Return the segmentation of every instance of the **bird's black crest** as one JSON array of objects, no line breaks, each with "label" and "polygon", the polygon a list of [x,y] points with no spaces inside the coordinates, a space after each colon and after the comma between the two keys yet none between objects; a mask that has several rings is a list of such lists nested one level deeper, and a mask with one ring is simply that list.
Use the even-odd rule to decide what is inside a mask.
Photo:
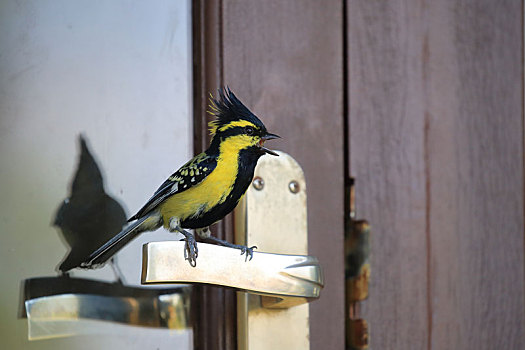
[{"label": "bird's black crest", "polygon": [[219,89],[218,93],[219,97],[218,99],[213,98],[213,95],[210,99],[210,109],[209,113],[213,115],[216,119],[210,122],[209,121],[210,132],[213,137],[219,128],[233,121],[242,120],[246,120],[251,122],[255,125],[264,127],[261,121],[242,103],[228,87]]}]

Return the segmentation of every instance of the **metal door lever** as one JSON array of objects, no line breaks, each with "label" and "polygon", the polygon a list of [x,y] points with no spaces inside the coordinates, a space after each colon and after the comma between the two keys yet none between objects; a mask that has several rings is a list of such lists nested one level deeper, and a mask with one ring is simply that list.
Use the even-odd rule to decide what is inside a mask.
[{"label": "metal door lever", "polygon": [[275,297],[277,302],[272,307],[285,307],[302,303],[318,297],[323,284],[322,274],[317,258],[310,256],[276,254],[260,252],[254,252],[252,260],[245,261],[245,256],[240,254],[238,249],[229,248],[205,243],[198,243],[199,254],[196,267],[190,266],[184,259],[184,252],[185,242],[178,241],[149,242],[143,246],[143,261],[142,284],[169,283],[205,283],[234,288],[243,291]]}]

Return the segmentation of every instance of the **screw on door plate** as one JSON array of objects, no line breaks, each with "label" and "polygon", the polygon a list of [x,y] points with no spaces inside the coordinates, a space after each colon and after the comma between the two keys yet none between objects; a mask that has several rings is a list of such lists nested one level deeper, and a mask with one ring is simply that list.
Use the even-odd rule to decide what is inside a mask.
[{"label": "screw on door plate", "polygon": [[260,191],[261,190],[264,188],[264,182],[262,178],[260,177],[255,177],[253,181],[253,186],[255,189]]},{"label": "screw on door plate", "polygon": [[300,189],[299,183],[297,181],[293,180],[289,183],[289,187],[288,185],[290,191],[295,194],[296,193],[298,193]]}]

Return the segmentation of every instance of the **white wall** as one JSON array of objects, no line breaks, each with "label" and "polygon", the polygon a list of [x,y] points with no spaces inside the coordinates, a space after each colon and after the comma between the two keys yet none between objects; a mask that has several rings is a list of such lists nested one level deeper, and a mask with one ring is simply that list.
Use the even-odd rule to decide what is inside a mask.
[{"label": "white wall", "polygon": [[[25,278],[56,275],[55,268],[67,251],[56,231],[50,224],[60,202],[67,196],[78,154],[77,135],[81,132],[88,137],[90,146],[105,174],[106,191],[124,203],[128,215],[139,209],[163,180],[187,160],[192,154],[191,91],[191,1],[155,1],[123,0],[101,1],[38,0],[24,1],[0,0],[0,284],[0,338],[4,349],[110,348],[171,349],[187,348],[192,336],[188,333],[162,333],[134,330],[123,336],[85,337],[27,343],[26,321],[16,320],[20,283]],[[129,283],[139,284],[141,253],[141,244],[146,241],[173,238],[170,234],[158,232],[144,235],[118,255]],[[107,267],[99,271],[75,274],[112,280],[111,270]]]}]

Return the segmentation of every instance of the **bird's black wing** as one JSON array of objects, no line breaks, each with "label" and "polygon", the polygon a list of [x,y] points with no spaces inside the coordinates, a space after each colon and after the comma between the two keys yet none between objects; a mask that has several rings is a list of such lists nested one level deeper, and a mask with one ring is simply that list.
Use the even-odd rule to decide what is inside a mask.
[{"label": "bird's black wing", "polygon": [[167,179],[156,191],[144,206],[132,217],[127,222],[140,218],[153,210],[170,196],[184,191],[202,182],[215,168],[217,164],[217,161],[215,157],[209,156],[205,153],[201,153],[184,165]]}]

